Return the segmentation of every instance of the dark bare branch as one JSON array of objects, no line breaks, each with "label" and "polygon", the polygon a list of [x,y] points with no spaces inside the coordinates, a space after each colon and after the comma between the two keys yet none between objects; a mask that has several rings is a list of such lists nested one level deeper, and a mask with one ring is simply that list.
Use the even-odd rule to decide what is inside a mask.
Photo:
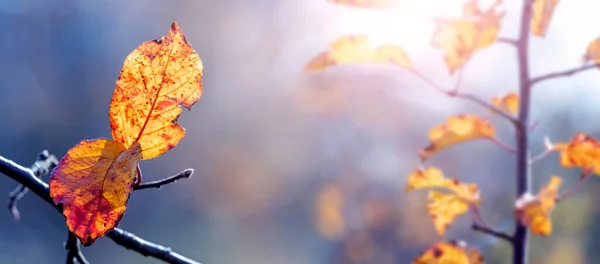
[{"label": "dark bare branch", "polygon": [[67,251],[66,264],[77,264],[75,263],[84,264],[89,264],[89,263],[83,254],[81,250],[81,246],[80,242],[77,238],[72,232],[68,232],[68,236],[67,240],[65,244],[65,250]]},{"label": "dark bare branch", "polygon": [[192,168],[189,168],[184,170],[177,174],[168,177],[164,179],[145,183],[142,183],[134,187],[134,190],[139,190],[151,188],[158,188],[158,189],[162,188],[162,186],[173,183],[181,179],[186,179],[191,177],[194,171]]}]

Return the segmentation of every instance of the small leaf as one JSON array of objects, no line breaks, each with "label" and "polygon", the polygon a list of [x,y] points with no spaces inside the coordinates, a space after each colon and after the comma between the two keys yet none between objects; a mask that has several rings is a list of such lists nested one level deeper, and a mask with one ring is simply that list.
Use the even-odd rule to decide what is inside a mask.
[{"label": "small leaf", "polygon": [[541,37],[545,37],[550,22],[556,6],[560,0],[533,0],[532,7],[531,33],[536,36]]},{"label": "small leaf", "polygon": [[497,12],[496,9],[501,3],[501,1],[497,1],[488,9],[484,11],[480,10],[477,1],[468,1],[463,8],[463,18],[439,19],[436,22],[436,28],[431,42],[432,46],[441,49],[445,52],[444,59],[447,67],[450,73],[454,73],[457,69],[462,68],[467,61],[469,61],[475,51],[488,47],[496,41],[500,25],[500,21],[504,16],[504,12]]},{"label": "small leaf", "polygon": [[138,163],[142,157],[140,145],[135,141],[128,150],[121,142],[103,139],[83,141],[69,150],[52,172],[49,180],[50,194],[56,204],[62,204],[67,226],[81,241],[83,245],[88,246],[93,244],[95,240],[118,225],[125,211],[127,202],[132,191]]},{"label": "small leaf", "polygon": [[413,260],[412,264],[485,264],[484,260],[480,252],[476,248],[467,246],[464,241],[451,241],[449,242],[440,242],[434,245],[422,253],[420,256]]},{"label": "small leaf", "polygon": [[513,92],[509,92],[509,93],[502,97],[497,96],[492,99],[492,104],[497,107],[508,112],[513,115],[515,115],[518,113],[519,105],[519,98],[517,94]]},{"label": "small leaf", "polygon": [[515,214],[521,223],[523,225],[528,226],[532,234],[544,236],[550,235],[552,231],[552,223],[550,217],[550,215],[555,205],[558,190],[562,182],[561,178],[557,176],[553,176],[548,184],[541,189],[537,197],[527,193],[522,196],[516,201],[515,208]]},{"label": "small leaf", "polygon": [[323,236],[329,238],[337,238],[341,236],[345,230],[345,221],[342,214],[342,208],[345,202],[345,198],[341,189],[336,185],[326,186],[326,187],[319,191],[316,198],[316,220],[318,232]]},{"label": "small leaf", "polygon": [[595,39],[589,44],[583,57],[584,62],[592,61],[595,63],[600,63],[600,37]]},{"label": "small leaf", "polygon": [[202,73],[203,67],[201,59],[188,42],[177,24],[174,21],[167,35],[161,39],[145,42],[127,56],[118,79],[116,85],[110,105],[110,123],[114,140],[123,143],[126,148],[137,142],[141,145],[143,159],[152,159],[166,152],[175,146],[185,135],[185,130],[178,124],[177,120],[182,111],[180,104],[189,110],[194,103],[198,101],[202,93]]},{"label": "small leaf", "polygon": [[591,169],[595,175],[600,175],[600,144],[593,138],[582,133],[577,133],[570,142],[554,144],[554,150],[560,151],[560,165],[566,168],[579,167],[583,169]]},{"label": "small leaf", "polygon": [[437,126],[431,129],[428,134],[430,144],[418,152],[423,162],[424,161],[445,148],[470,140],[484,138],[493,138],[495,133],[495,129],[488,120],[483,119],[473,115],[459,115],[457,116],[449,117],[446,123]]},{"label": "small leaf", "polygon": [[407,184],[405,190],[407,193],[417,189],[432,188],[441,188],[450,191],[450,193],[444,193],[436,191],[430,191],[428,197],[429,202],[428,209],[436,230],[440,236],[443,236],[448,227],[453,223],[456,217],[465,213],[469,208],[469,206],[478,206],[480,199],[479,188],[474,184],[466,184],[451,178],[445,178],[441,170],[435,167],[430,167],[426,169],[420,169],[415,171],[409,175]]},{"label": "small leaf", "polygon": [[360,63],[365,63],[369,62],[395,65],[405,68],[412,68],[411,61],[401,47],[390,45],[384,45],[373,49],[369,43],[367,35],[348,35],[339,38],[332,43],[329,51],[323,52],[311,60],[304,69],[306,71],[316,71],[337,65]]},{"label": "small leaf", "polygon": [[398,0],[327,0],[328,2],[355,7],[362,8],[388,8],[396,6]]}]

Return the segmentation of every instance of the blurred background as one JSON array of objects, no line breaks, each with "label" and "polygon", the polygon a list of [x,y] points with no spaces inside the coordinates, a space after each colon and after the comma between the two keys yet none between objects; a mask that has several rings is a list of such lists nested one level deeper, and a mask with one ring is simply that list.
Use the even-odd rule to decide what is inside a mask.
[{"label": "blurred background", "polygon": [[[160,179],[190,167],[196,169],[193,178],[159,189],[133,193],[120,227],[206,264],[407,263],[438,239],[426,209],[426,191],[404,194],[406,178],[419,164],[417,150],[428,143],[427,131],[451,114],[472,113],[492,118],[501,141],[515,145],[510,124],[468,101],[447,98],[400,68],[380,65],[353,65],[336,67],[317,73],[300,73],[305,64],[341,35],[366,33],[375,45],[389,43],[403,46],[417,68],[447,88],[455,83],[445,67],[442,52],[429,46],[434,17],[459,16],[464,0],[400,0],[397,10],[365,10],[337,5],[321,0],[215,0],[129,1],[5,0],[0,3],[0,24],[3,34],[0,49],[0,154],[28,167],[44,148],[60,158],[80,140],[111,136],[107,110],[124,57],[143,42],[166,35],[171,22],[176,20],[204,62],[204,95],[190,112],[185,111],[179,120],[188,133],[178,146],[159,158],[141,163],[145,181]],[[531,147],[533,155],[543,150],[543,136],[555,141],[568,141],[578,130],[600,138],[599,71],[593,70],[572,77],[541,83],[533,91],[532,120],[541,122],[532,134]],[[487,141],[474,141],[442,151],[426,164],[441,167],[447,176],[479,184],[482,194],[482,214],[495,228],[512,233],[514,193],[514,156]],[[549,238],[532,238],[531,263],[599,263],[600,209],[600,180],[594,178],[553,212],[554,231]],[[64,263],[65,255],[62,244],[67,236],[64,218],[32,193],[19,202],[22,220],[15,222],[7,210],[0,217],[0,263]],[[600,35],[599,2],[591,0],[560,1],[545,39],[531,37],[532,76],[578,66],[589,42]],[[462,89],[487,100],[517,89],[516,54],[509,45],[498,44],[477,53],[466,69]],[[471,231],[468,215],[461,216],[448,231],[447,239],[461,239],[481,250],[489,263],[509,263],[510,250],[506,243]],[[92,263],[161,263],[118,246],[105,237],[83,251]],[[553,175],[564,176],[566,187],[577,179],[579,170],[561,168],[556,153],[533,165],[533,192]],[[521,1],[505,0],[505,15],[500,36],[516,37]],[[17,184],[6,177],[0,177],[0,193],[9,193]]]}]

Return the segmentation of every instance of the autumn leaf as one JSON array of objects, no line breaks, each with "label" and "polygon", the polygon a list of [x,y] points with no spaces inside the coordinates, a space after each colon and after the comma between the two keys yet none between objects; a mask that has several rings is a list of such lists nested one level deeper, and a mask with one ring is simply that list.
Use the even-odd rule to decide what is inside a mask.
[{"label": "autumn leaf", "polygon": [[66,223],[70,231],[79,237],[83,245],[88,246],[118,225],[126,209],[126,204],[133,189],[133,185],[136,175],[136,167],[142,157],[140,145],[135,141],[127,150],[122,143],[106,139],[95,139],[97,140],[82,141],[77,145],[69,150],[52,172],[49,183],[50,187],[50,195],[55,203],[63,205],[63,213],[66,217]]},{"label": "autumn leaf", "polygon": [[342,208],[345,201],[345,197],[341,189],[337,186],[331,185],[324,188],[317,194],[316,201],[316,220],[318,232],[325,237],[330,238],[336,238],[342,235],[345,229],[345,222],[342,213]]},{"label": "autumn leaf", "polygon": [[310,61],[304,69],[306,71],[316,71],[337,65],[372,62],[373,63],[389,64],[398,66],[409,69],[412,68],[412,63],[402,48],[391,45],[383,45],[376,48],[372,48],[366,35],[349,35],[338,38],[330,46],[330,50],[321,53]]},{"label": "autumn leaf", "polygon": [[509,92],[509,93],[502,97],[497,96],[492,99],[492,104],[497,107],[508,112],[513,115],[515,115],[518,113],[519,105],[519,99],[518,95],[514,92]]},{"label": "autumn leaf", "polygon": [[495,1],[493,5],[486,10],[481,10],[478,5],[478,1],[469,1],[463,6],[463,18],[440,19],[436,20],[436,28],[431,42],[432,46],[440,49],[445,52],[444,59],[447,67],[451,74],[463,66],[472,56],[475,51],[488,47],[496,41],[500,26],[500,22],[505,13],[496,11],[502,1]]},{"label": "autumn leaf", "polygon": [[473,115],[459,115],[455,116],[449,117],[446,122],[431,129],[428,134],[430,144],[418,152],[423,162],[424,161],[445,148],[470,140],[484,138],[493,138],[495,133],[495,129],[489,121]]},{"label": "autumn leaf", "polygon": [[423,252],[420,256],[413,260],[412,264],[485,264],[484,260],[480,252],[476,248],[467,246],[467,244],[463,241],[451,241],[449,242],[439,242]]},{"label": "autumn leaf", "polygon": [[202,87],[202,61],[186,40],[178,25],[174,22],[166,36],[158,40],[145,42],[127,56],[116,85],[109,111],[113,140],[103,139],[83,141],[69,150],[52,172],[50,178],[50,194],[56,204],[62,204],[68,228],[88,247],[98,238],[117,226],[124,214],[129,196],[133,190],[137,174],[139,160],[157,157],[175,146],[185,136],[185,131],[176,121],[182,111],[180,104],[189,109],[201,97]]},{"label": "autumn leaf", "polygon": [[396,5],[398,0],[328,0],[326,1],[338,4],[361,8],[386,8],[393,7]]},{"label": "autumn leaf", "polygon": [[560,0],[533,0],[532,7],[531,33],[536,36],[541,37],[545,37],[547,30],[556,6]]},{"label": "autumn leaf", "polygon": [[536,235],[547,236],[551,234],[552,230],[552,223],[550,217],[550,215],[556,203],[556,199],[559,188],[562,182],[561,178],[557,176],[553,176],[548,184],[541,189],[537,197],[527,193],[522,196],[516,201],[515,208],[515,214],[521,223],[523,225],[528,226],[531,232]]},{"label": "autumn leaf", "polygon": [[428,197],[428,210],[433,221],[437,232],[441,236],[443,236],[448,227],[453,223],[456,217],[467,212],[470,206],[478,206],[480,201],[480,196],[478,187],[474,184],[466,184],[451,178],[445,178],[441,170],[435,167],[428,167],[430,168],[416,170],[408,176],[408,182],[405,189],[407,193],[417,189],[432,188],[440,188],[451,192],[443,193],[438,191],[430,190]]},{"label": "autumn leaf", "polygon": [[166,152],[178,144],[185,134],[185,130],[178,124],[177,120],[182,111],[180,104],[189,110],[202,94],[202,74],[203,66],[200,58],[185,38],[177,23],[173,23],[167,35],[158,40],[149,41],[142,44],[127,56],[118,79],[116,85],[110,105],[110,123],[114,140],[122,143],[128,148],[133,142],[137,142],[141,145],[143,159],[152,159]]},{"label": "autumn leaf", "polygon": [[570,142],[563,142],[554,144],[553,149],[560,152],[560,165],[566,168],[579,167],[583,169],[591,169],[595,175],[600,175],[600,144],[593,138],[582,133],[577,133]]},{"label": "autumn leaf", "polygon": [[583,60],[587,62],[588,61],[592,61],[595,63],[600,63],[600,38],[597,38],[594,40],[589,44],[583,57]]}]

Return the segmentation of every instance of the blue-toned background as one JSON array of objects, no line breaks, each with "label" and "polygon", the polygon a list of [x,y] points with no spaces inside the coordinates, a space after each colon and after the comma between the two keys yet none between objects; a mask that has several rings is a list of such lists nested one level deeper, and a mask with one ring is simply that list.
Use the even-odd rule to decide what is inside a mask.
[{"label": "blue-toned background", "polygon": [[[294,1],[240,0],[104,1],[30,0],[3,0],[0,5],[0,155],[29,166],[43,148],[60,157],[82,139],[110,137],[108,107],[124,57],[141,43],[165,35],[172,21],[177,21],[204,63],[204,95],[190,112],[185,111],[180,120],[188,133],[177,147],[157,159],[141,162],[145,180],[157,180],[189,167],[196,169],[193,178],[164,188],[133,193],[121,227],[144,238],[168,246],[182,254],[207,264],[406,263],[438,238],[426,211],[426,192],[403,194],[406,176],[418,166],[417,149],[427,144],[427,131],[453,113],[472,113],[490,117],[496,126],[499,139],[514,145],[511,126],[485,110],[460,99],[449,99],[405,71],[389,66],[343,66],[318,73],[300,74],[305,64],[342,34],[369,33],[375,44],[394,43],[404,47],[418,69],[448,88],[454,84],[443,63],[441,52],[428,46],[433,32],[432,17],[460,15],[462,0],[404,0],[399,10],[361,10],[332,4],[322,0]],[[541,122],[532,135],[531,148],[534,154],[542,150],[544,135],[555,141],[568,141],[578,130],[600,137],[600,72],[595,69],[575,76],[539,84],[533,91],[532,120]],[[480,184],[484,218],[499,229],[511,231],[514,184],[514,156],[486,141],[474,141],[445,150],[427,163],[441,167],[448,176]],[[531,264],[599,263],[600,180],[594,177],[577,194],[559,205],[553,215],[554,231],[549,238],[533,238]],[[22,220],[15,224],[8,211],[0,211],[0,263],[64,263],[66,231],[63,217],[31,193],[19,203]],[[531,40],[531,73],[535,75],[578,66],[588,43],[600,35],[599,3],[592,0],[572,0],[559,3],[546,38]],[[517,89],[516,55],[509,45],[499,44],[478,53],[466,68],[463,90],[487,99]],[[482,250],[489,263],[508,263],[510,256],[508,245],[470,231],[468,216],[463,216],[450,228],[447,238],[460,238]],[[105,237],[83,251],[92,263],[160,263],[120,247]],[[559,168],[555,153],[533,166],[534,191],[552,175],[564,176],[567,186],[577,179],[578,171]],[[516,37],[520,1],[506,0],[506,14],[500,36]],[[0,177],[0,193],[9,193],[16,184],[6,177]],[[318,217],[319,207],[328,217]]]}]

